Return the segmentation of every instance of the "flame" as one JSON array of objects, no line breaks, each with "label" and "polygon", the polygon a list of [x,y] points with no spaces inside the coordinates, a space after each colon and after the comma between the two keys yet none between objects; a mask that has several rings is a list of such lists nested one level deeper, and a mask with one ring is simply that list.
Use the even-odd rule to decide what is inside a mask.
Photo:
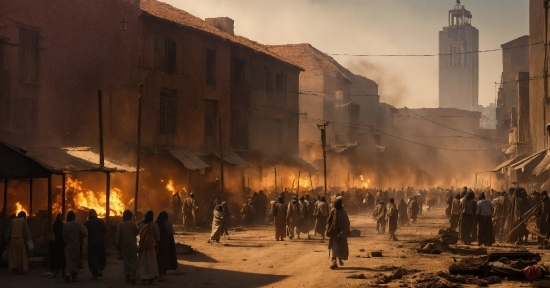
[{"label": "flame", "polygon": [[[178,190],[174,184],[173,180],[169,179],[165,187],[169,192],[173,195],[179,191],[183,191],[181,192],[186,193],[186,188],[184,187],[181,188],[183,189]],[[164,182],[164,180],[161,180],[161,182]]]},{"label": "flame", "polygon": [[15,215],[18,215],[20,211],[21,212],[25,212],[28,216],[30,216],[28,212],[23,206],[20,202],[16,202],[15,205],[16,209],[15,211]]},{"label": "flame", "polygon": [[300,186],[300,187],[305,188],[310,187],[310,181],[307,179],[303,179],[301,176],[299,179],[294,175],[296,174],[292,174],[288,177],[291,183],[295,183],[293,184],[296,185],[296,180]]},{"label": "flame", "polygon": [[[106,193],[102,191],[93,191],[82,186],[82,181],[80,181],[71,177],[67,177],[67,191],[72,191],[72,201],[76,207],[71,207],[71,201],[67,201],[69,208],[75,209],[82,209],[86,210],[91,209],[95,209],[99,217],[104,217],[106,214]],[[109,216],[121,216],[127,205],[122,200],[122,191],[116,187],[110,190],[110,207]],[[61,210],[60,207],[54,210]]]},{"label": "flame", "polygon": [[361,183],[362,181],[362,185],[364,189],[367,189],[371,181],[369,180],[371,179],[367,179],[365,182],[363,175],[361,175],[359,176]]}]

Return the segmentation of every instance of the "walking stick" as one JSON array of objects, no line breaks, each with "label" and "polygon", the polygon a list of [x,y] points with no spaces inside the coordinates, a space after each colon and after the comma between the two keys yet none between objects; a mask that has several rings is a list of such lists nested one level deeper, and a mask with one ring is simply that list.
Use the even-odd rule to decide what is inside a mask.
[{"label": "walking stick", "polygon": [[530,214],[531,214],[537,210],[534,209],[541,205],[543,201],[542,200],[539,202],[529,210],[521,216],[523,219],[523,220],[502,239],[504,241],[508,239],[512,234],[514,232],[525,222],[530,215],[528,216],[525,215]]}]

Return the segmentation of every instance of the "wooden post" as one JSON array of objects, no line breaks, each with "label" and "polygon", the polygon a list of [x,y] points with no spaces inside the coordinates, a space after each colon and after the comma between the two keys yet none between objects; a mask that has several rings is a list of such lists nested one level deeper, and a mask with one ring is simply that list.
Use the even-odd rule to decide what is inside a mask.
[{"label": "wooden post", "polygon": [[103,116],[102,97],[102,90],[98,90],[98,104],[99,124],[99,135],[100,161],[99,165],[101,169],[104,168],[104,156],[103,135],[103,119],[102,114]]},{"label": "wooden post", "polygon": [[275,194],[277,195],[277,171],[276,167],[274,167],[274,178]]},{"label": "wooden post", "polygon": [[8,180],[6,177],[4,180],[4,197],[3,202],[2,221],[2,238],[0,239],[0,243],[4,243],[4,238],[6,226],[7,214],[7,207],[8,187]]},{"label": "wooden post", "polygon": [[47,186],[48,192],[48,210],[48,225],[51,225],[52,223],[52,175],[49,175],[48,178],[48,188]]},{"label": "wooden post", "polygon": [[297,190],[297,195],[299,195],[300,191],[300,175],[301,177],[300,172],[301,172],[299,169],[298,173],[298,177]]},{"label": "wooden post", "polygon": [[312,181],[311,172],[308,170],[310,182],[310,187],[312,193],[313,191],[313,186]]},{"label": "wooden post", "polygon": [[136,160],[136,177],[134,203],[134,215],[136,215],[138,208],[139,185],[140,168],[140,164],[141,156],[140,158],[141,146],[141,126],[142,112],[143,84],[139,84],[140,90],[138,100],[138,118],[137,125],[138,123],[137,132],[137,137]]},{"label": "wooden post", "polygon": [[30,178],[29,187],[30,192],[29,195],[29,218],[33,213],[32,214],[33,210],[33,178]]},{"label": "wooden post", "polygon": [[220,178],[220,201],[222,201],[221,199],[223,199],[224,187],[224,172],[223,153],[223,147],[222,142],[223,144],[222,136],[221,117],[219,117],[219,128],[220,148],[220,174],[221,172]]},{"label": "wooden post", "polygon": [[61,198],[62,204],[61,202],[62,210],[62,214],[64,218],[66,215],[66,174],[62,174],[62,193]]},{"label": "wooden post", "polygon": [[107,228],[109,228],[109,224],[110,208],[110,191],[111,181],[110,172],[106,172],[106,210],[105,221]]}]

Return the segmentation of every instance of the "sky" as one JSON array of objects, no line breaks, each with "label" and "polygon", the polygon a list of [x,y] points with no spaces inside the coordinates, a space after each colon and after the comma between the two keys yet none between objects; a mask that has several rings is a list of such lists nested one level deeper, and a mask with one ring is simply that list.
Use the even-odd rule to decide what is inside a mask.
[{"label": "sky", "polygon": [[[229,17],[235,21],[235,33],[263,44],[279,44],[308,43],[328,54],[438,54],[438,34],[448,23],[448,11],[454,8],[457,0],[200,0],[160,0],[203,19],[211,17]],[[353,72],[374,80],[378,83],[381,101],[400,107],[418,108],[425,107],[438,107],[438,57],[366,57],[332,56],[340,63]],[[472,13],[472,25],[479,30],[479,50],[499,49],[501,45],[529,33],[529,0],[462,0],[461,4]],[[479,104],[485,106],[495,102],[496,90],[495,82],[499,82],[502,69],[502,51],[479,53]]]}]

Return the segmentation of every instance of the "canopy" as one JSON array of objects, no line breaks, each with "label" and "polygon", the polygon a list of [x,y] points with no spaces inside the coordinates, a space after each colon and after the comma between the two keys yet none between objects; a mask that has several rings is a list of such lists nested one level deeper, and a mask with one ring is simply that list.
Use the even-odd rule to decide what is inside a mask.
[{"label": "canopy", "polygon": [[180,161],[187,169],[192,170],[197,170],[209,168],[209,165],[202,161],[198,156],[191,152],[180,149],[176,150],[168,150],[170,154]]},{"label": "canopy", "polygon": [[[238,167],[244,169],[252,167],[249,163],[244,160],[234,152],[230,151],[231,152],[223,152],[223,159],[227,164],[234,165]],[[212,154],[218,158],[220,158],[220,154],[216,151],[212,151]]]},{"label": "canopy", "polygon": [[0,141],[0,178],[47,178],[52,174],[62,174],[61,172],[47,165],[40,162],[26,154],[27,151],[22,149]]},{"label": "canopy", "polygon": [[534,174],[537,176],[538,176],[545,172],[546,171],[548,171],[550,167],[550,151],[547,150],[545,154],[545,156],[539,164],[534,168],[533,173]]},{"label": "canopy", "polygon": [[519,155],[507,160],[500,164],[492,170],[490,171],[493,172],[499,172],[502,168],[510,166],[510,164],[514,163],[518,160],[526,156],[524,155]]},{"label": "canopy", "polygon": [[534,161],[540,161],[544,155],[543,152],[547,151],[544,149],[540,151],[522,159],[519,161],[511,165],[511,166],[514,170],[518,170],[521,169],[522,171],[523,172],[526,165],[527,165],[533,162]]}]

